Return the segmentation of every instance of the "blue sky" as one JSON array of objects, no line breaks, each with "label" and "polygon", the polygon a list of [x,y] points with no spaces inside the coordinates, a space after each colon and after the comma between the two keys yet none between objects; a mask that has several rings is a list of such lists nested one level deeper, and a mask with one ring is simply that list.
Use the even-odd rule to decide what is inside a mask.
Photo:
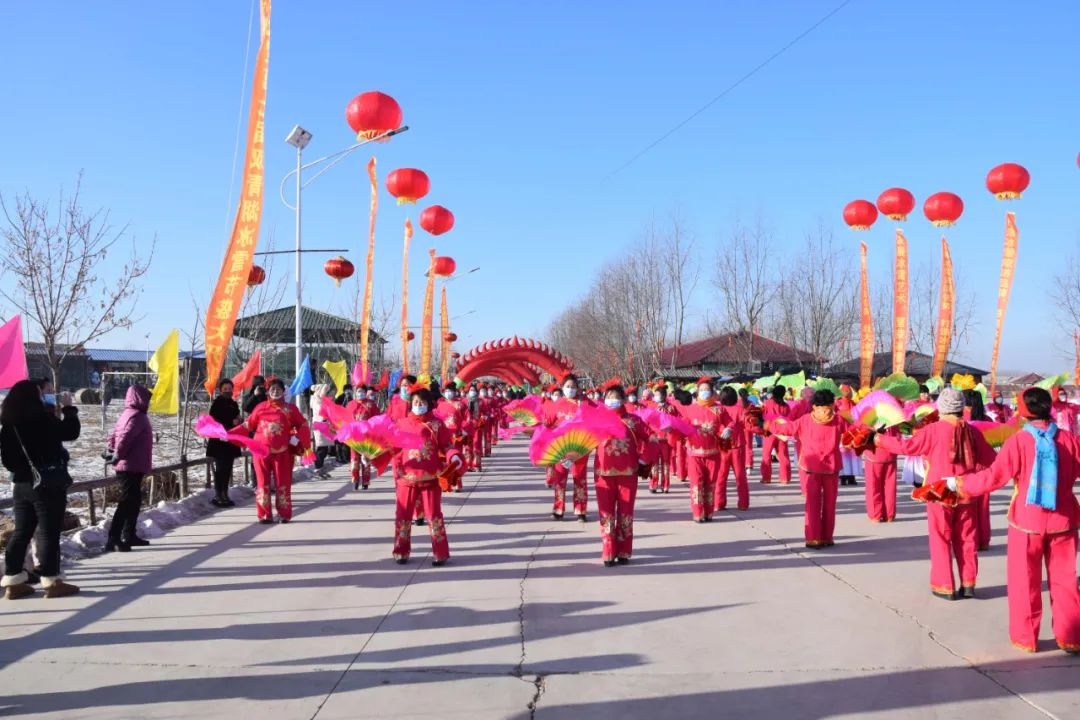
[{"label": "blue sky", "polygon": [[[314,133],[311,158],[351,143],[343,108],[356,93],[377,88],[398,98],[412,131],[378,150],[380,177],[397,166],[420,166],[433,179],[430,200],[453,209],[458,225],[433,246],[479,272],[450,286],[451,315],[477,310],[455,325],[464,347],[494,336],[541,334],[552,316],[587,288],[593,271],[638,236],[646,223],[678,207],[712,262],[712,249],[734,216],[762,213],[792,250],[821,219],[855,252],[860,238],[871,243],[873,283],[888,282],[893,230],[881,222],[870,234],[850,234],[840,221],[843,204],[898,184],[922,201],[929,193],[947,189],[963,196],[966,214],[949,234],[957,270],[978,293],[980,332],[963,355],[970,362],[989,364],[1004,210],[1017,211],[1022,249],[1001,359],[1002,368],[1054,370],[1070,367],[1071,328],[1058,328],[1045,289],[1055,264],[1080,241],[1077,92],[1079,6],[1075,2],[885,3],[857,0],[699,117],[614,177],[613,170],[839,4],[814,0],[752,3],[673,2],[662,9],[650,2],[414,3],[405,8],[371,3],[277,1],[274,10],[269,80],[267,194],[263,225],[281,247],[292,242],[292,214],[277,198],[277,185],[295,159],[283,138],[296,122]],[[156,257],[137,326],[100,344],[138,349],[192,323],[191,295],[206,303],[234,212],[228,201],[251,3],[246,0],[147,3],[130,1],[105,3],[17,3],[6,8],[0,30],[0,52],[10,73],[3,89],[0,136],[8,139],[0,169],[0,191],[53,194],[84,168],[87,204],[108,206],[142,243],[158,235]],[[332,170],[305,192],[305,239],[311,246],[351,248],[353,262],[362,267],[368,203],[363,155]],[[408,213],[384,193],[378,224],[376,291],[390,296],[399,290],[401,226]],[[987,169],[1005,160],[1023,163],[1034,180],[1018,203],[998,203],[982,186]],[[306,304],[343,310],[349,285],[336,292],[316,259],[307,260]],[[913,260],[937,258],[939,233],[918,214],[906,227]],[[418,323],[427,235],[416,233],[411,303]],[[695,302],[699,315],[713,299],[705,286]]]}]

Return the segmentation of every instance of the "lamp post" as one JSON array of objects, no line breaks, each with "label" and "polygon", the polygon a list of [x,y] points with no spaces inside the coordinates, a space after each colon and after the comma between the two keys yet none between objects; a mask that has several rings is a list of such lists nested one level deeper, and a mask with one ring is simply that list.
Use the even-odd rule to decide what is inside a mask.
[{"label": "lamp post", "polygon": [[[302,201],[302,190],[328,170],[362,147],[372,142],[384,140],[407,131],[407,126],[385,132],[372,138],[361,141],[343,149],[305,164],[302,159],[302,152],[314,136],[309,132],[297,124],[286,138],[286,143],[296,148],[296,168],[288,173],[282,180],[279,190],[279,194],[284,205],[295,211],[295,250],[285,252],[295,252],[295,366],[297,374],[303,361],[301,257],[304,252],[328,253],[335,252],[347,252],[343,250],[314,249],[306,250],[302,249],[301,213]],[[284,193],[285,183],[295,174],[295,205],[291,205],[285,198]],[[304,183],[302,179],[302,171],[330,161]],[[254,254],[257,255],[278,254],[282,251]]]}]

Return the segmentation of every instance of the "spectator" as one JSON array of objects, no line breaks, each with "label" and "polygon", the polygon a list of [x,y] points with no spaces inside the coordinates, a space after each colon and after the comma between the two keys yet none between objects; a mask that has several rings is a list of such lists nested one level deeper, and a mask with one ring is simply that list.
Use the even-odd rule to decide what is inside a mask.
[{"label": "spectator", "polygon": [[[209,439],[206,448],[206,455],[214,460],[213,473],[215,496],[211,502],[218,507],[231,507],[236,504],[228,497],[228,489],[231,484],[234,460],[241,455],[240,448],[229,442],[217,439]],[[241,420],[240,406],[233,398],[233,384],[231,380],[220,380],[218,387],[218,395],[211,405],[209,413],[212,418],[228,429],[240,424]]]},{"label": "spectator", "polygon": [[253,382],[251,390],[244,399],[243,408],[245,415],[250,415],[254,410],[256,406],[267,399],[266,388],[266,380],[264,376],[258,375],[253,378]]},{"label": "spectator", "polygon": [[121,497],[111,522],[105,550],[127,552],[133,547],[148,546],[149,542],[136,536],[136,525],[141,506],[143,477],[152,470],[153,429],[147,415],[151,394],[147,388],[134,384],[126,392],[125,407],[109,437],[108,443],[121,485]]},{"label": "spectator", "polygon": [[12,473],[15,529],[7,545],[5,557],[6,573],[0,582],[8,599],[18,599],[34,593],[27,574],[23,569],[28,546],[36,531],[41,564],[41,577],[47,599],[77,594],[79,587],[64,582],[60,576],[60,539],[67,498],[67,487],[42,481],[43,472],[65,464],[62,442],[76,440],[81,432],[78,414],[67,392],[59,398],[62,409],[62,420],[47,411],[36,382],[25,380],[15,384],[0,406],[0,462]]},{"label": "spectator", "polygon": [[[332,437],[326,435],[318,430],[314,430],[315,457],[314,466],[315,470],[321,470],[334,445],[334,441]],[[316,421],[323,421],[320,411],[324,403],[333,403],[333,399],[327,396],[329,385],[318,384],[311,387],[311,401],[312,418]]]}]

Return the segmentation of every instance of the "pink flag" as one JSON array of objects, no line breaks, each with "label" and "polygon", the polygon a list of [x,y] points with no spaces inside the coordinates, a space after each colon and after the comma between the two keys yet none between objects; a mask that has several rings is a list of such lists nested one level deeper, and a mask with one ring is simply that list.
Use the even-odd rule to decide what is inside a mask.
[{"label": "pink flag", "polygon": [[16,383],[29,378],[23,342],[21,323],[21,316],[15,314],[13,318],[0,327],[0,388],[9,389]]}]

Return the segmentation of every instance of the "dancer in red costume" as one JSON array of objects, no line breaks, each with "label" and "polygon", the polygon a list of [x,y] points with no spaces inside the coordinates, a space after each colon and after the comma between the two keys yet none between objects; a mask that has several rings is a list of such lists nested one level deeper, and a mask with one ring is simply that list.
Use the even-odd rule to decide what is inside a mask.
[{"label": "dancer in red costume", "polygon": [[[928,425],[906,440],[882,435],[875,436],[875,444],[894,453],[925,458],[928,465],[926,483],[933,484],[945,477],[972,473],[986,468],[995,460],[995,453],[980,433],[963,420],[964,400],[961,391],[947,386],[939,396],[936,404],[941,420]],[[974,597],[978,569],[977,548],[977,516],[975,504],[969,498],[953,508],[935,502],[927,503],[928,532],[931,565],[930,578],[931,591],[934,595],[951,600],[961,597]],[[954,558],[960,578],[961,588],[957,593],[953,565]]]},{"label": "dancer in red costume", "polygon": [[750,499],[746,468],[746,457],[745,429],[743,409],[738,402],[738,394],[734,388],[725,387],[720,390],[720,404],[726,414],[733,430],[730,439],[721,441],[720,463],[714,494],[714,511],[725,510],[727,505],[727,481],[729,473],[734,473],[737,496],[737,508],[744,511],[750,508]]},{"label": "dancer in red costume", "polygon": [[275,490],[274,501],[278,515],[282,523],[289,523],[292,517],[291,489],[294,460],[311,446],[311,434],[307,422],[295,405],[284,402],[285,385],[279,378],[269,384],[267,395],[268,399],[257,406],[240,428],[252,433],[269,448],[270,454],[265,458],[256,458],[253,463],[257,480],[256,505],[259,522],[263,524],[273,523],[270,493],[272,475]]},{"label": "dancer in red costume", "polygon": [[[653,434],[653,439],[658,454],[652,466],[649,485],[650,492],[654,494],[660,492],[669,493],[672,470],[672,459],[674,450],[679,440],[678,433],[667,433]],[[668,415],[678,415],[676,408],[668,401],[666,384],[661,382],[654,386],[652,398],[649,402],[649,408]]]},{"label": "dancer in red costume", "polygon": [[1068,401],[1067,393],[1064,388],[1058,387],[1053,390],[1056,399],[1053,403],[1052,412],[1052,418],[1059,429],[1072,433],[1076,433],[1078,429],[1078,407],[1074,404]]},{"label": "dancer in red costume", "polygon": [[[587,454],[569,468],[557,464],[551,468],[552,483],[555,493],[552,515],[553,519],[562,520],[565,509],[565,495],[568,476],[573,477],[573,504],[577,519],[581,522],[587,522],[587,505],[588,499],[587,478],[589,459]],[[591,403],[591,401],[582,397],[576,375],[568,374],[561,379],[562,398],[550,404],[543,423],[548,427],[553,427],[574,417],[582,403]]]},{"label": "dancer in red costume", "polygon": [[[791,467],[787,439],[779,437],[766,430],[762,448],[761,465],[761,482],[767,484],[772,482],[773,470],[772,455],[775,448],[779,462],[780,484],[788,484],[791,480]],[[785,389],[781,386],[772,387],[770,399],[765,401],[763,408],[763,415],[767,423],[777,418],[792,420],[792,407],[785,401]]]},{"label": "dancer in red costume", "polygon": [[730,440],[734,432],[730,419],[714,398],[711,378],[703,377],[698,380],[696,400],[692,404],[678,408],[682,416],[696,428],[697,432],[687,438],[687,458],[690,486],[690,502],[693,521],[699,523],[711,522],[714,510],[714,494],[720,468],[720,440]]},{"label": "dancer in red costume", "polygon": [[399,564],[407,563],[411,553],[411,517],[418,500],[423,504],[425,513],[429,519],[434,567],[444,565],[450,556],[449,547],[441,505],[441,491],[438,476],[448,468],[460,473],[464,465],[459,452],[453,446],[451,433],[443,422],[433,414],[432,408],[435,400],[428,387],[416,384],[407,387],[409,415],[396,423],[405,432],[419,435],[424,443],[420,448],[399,451],[393,460],[397,467],[394,557]]},{"label": "dancer in red costume", "polygon": [[[895,521],[897,498],[897,454],[876,445],[874,448],[863,453],[862,458],[865,475],[865,499],[867,516],[873,522],[891,522]],[[900,437],[897,430],[890,429],[883,433],[897,439]]]},{"label": "dancer in red costume", "polygon": [[[357,390],[357,396],[345,406],[355,420],[361,421],[370,419],[382,413],[375,398],[375,389],[362,384]],[[350,472],[354,490],[358,490],[362,486],[365,490],[369,487],[371,476],[371,469],[367,460],[354,450],[350,450]]]},{"label": "dancer in red costume", "polygon": [[1015,489],[1008,513],[1007,587],[1010,638],[1014,646],[1029,652],[1036,652],[1042,613],[1042,566],[1046,566],[1051,604],[1053,633],[1060,648],[1072,654],[1080,654],[1080,594],[1076,578],[1078,531],[1080,527],[1080,508],[1074,490],[1080,471],[1080,437],[1062,431],[1052,422],[1051,397],[1046,390],[1031,388],[1021,394],[1017,411],[1029,422],[1022,431],[1007,440],[988,470],[947,479],[949,487],[965,498],[983,495],[1014,481]]},{"label": "dancer in red costume", "polygon": [[606,440],[596,450],[597,468],[595,487],[600,523],[603,564],[608,567],[629,562],[632,555],[634,508],[639,477],[648,477],[656,448],[650,441],[650,432],[643,421],[626,410],[625,403],[626,394],[619,380],[612,380],[603,386],[605,406],[617,414],[625,427],[623,435]]},{"label": "dancer in red costume", "polygon": [[[451,433],[451,443],[454,450],[464,455],[469,444],[473,428],[467,403],[460,398],[456,386],[448,385],[443,391],[443,399],[439,401],[436,410],[436,415],[442,419],[447,428]],[[453,492],[461,492],[463,484],[459,483],[453,488]],[[466,470],[470,469],[466,465]]]}]

